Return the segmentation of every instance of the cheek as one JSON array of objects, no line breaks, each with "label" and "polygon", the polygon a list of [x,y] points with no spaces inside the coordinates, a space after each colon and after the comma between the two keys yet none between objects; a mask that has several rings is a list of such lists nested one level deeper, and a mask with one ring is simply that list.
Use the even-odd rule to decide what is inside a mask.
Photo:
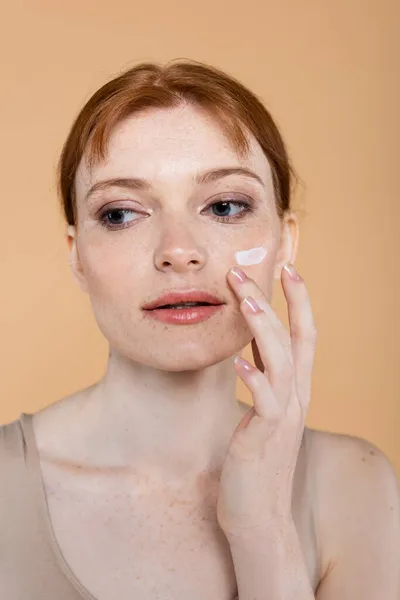
[{"label": "cheek", "polygon": [[143,279],[144,274],[141,266],[141,262],[137,260],[137,252],[133,249],[122,251],[120,247],[88,245],[82,254],[81,260],[83,271],[92,295],[98,295],[116,297],[123,295],[129,290],[130,292],[137,288],[137,282]]},{"label": "cheek", "polygon": [[133,340],[135,339],[134,321],[137,317],[138,308],[143,290],[141,283],[145,277],[143,271],[138,265],[134,252],[121,252],[120,248],[87,246],[82,257],[82,266],[85,275],[92,311],[100,331],[109,342],[116,347],[120,347],[124,340],[131,335]]}]

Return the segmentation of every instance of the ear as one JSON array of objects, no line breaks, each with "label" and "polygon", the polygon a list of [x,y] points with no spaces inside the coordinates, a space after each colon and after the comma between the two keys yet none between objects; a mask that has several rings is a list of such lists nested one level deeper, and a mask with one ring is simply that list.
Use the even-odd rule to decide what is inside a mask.
[{"label": "ear", "polygon": [[283,266],[288,262],[294,263],[297,253],[299,238],[299,226],[297,217],[294,213],[290,212],[285,214],[282,220],[281,229],[280,245],[277,254],[274,273],[274,279],[280,280]]},{"label": "ear", "polygon": [[67,229],[67,240],[69,252],[69,265],[74,279],[78,286],[83,292],[88,293],[87,283],[83,272],[81,263],[79,257],[77,246],[76,232],[76,228],[70,225]]}]

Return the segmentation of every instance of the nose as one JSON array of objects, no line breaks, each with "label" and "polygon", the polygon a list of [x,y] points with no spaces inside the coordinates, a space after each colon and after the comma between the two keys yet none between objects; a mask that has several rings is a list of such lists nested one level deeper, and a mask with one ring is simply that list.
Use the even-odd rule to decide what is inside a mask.
[{"label": "nose", "polygon": [[200,270],[204,266],[206,258],[205,249],[199,243],[195,236],[191,234],[189,227],[187,223],[175,224],[164,229],[162,239],[155,252],[155,265],[158,270],[163,271],[167,271],[184,272],[190,270]]}]

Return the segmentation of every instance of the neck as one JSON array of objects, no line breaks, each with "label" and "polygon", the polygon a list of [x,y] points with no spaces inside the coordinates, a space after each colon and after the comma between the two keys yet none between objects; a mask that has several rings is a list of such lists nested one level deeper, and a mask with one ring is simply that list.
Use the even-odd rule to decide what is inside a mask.
[{"label": "neck", "polygon": [[236,400],[236,377],[232,358],[198,371],[172,372],[159,370],[133,362],[115,353],[111,353],[104,377],[91,389],[79,406],[79,427],[82,433],[75,433],[75,439],[85,439],[85,455],[92,463],[110,468],[129,468],[155,482],[172,481],[194,481],[199,474],[218,474],[222,466],[230,439],[235,429],[249,408]]}]

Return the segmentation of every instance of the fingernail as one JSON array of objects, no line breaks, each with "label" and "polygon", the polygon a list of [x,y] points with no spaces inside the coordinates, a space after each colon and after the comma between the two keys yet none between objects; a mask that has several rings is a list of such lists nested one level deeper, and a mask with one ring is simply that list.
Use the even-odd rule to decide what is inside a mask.
[{"label": "fingernail", "polygon": [[255,371],[255,368],[249,363],[245,360],[240,357],[236,357],[234,360],[235,365],[236,364],[241,368],[250,373],[250,372]]},{"label": "fingernail", "polygon": [[290,277],[293,281],[301,281],[303,280],[298,273],[294,266],[289,262],[284,265],[285,270],[288,272],[288,273]]},{"label": "fingernail", "polygon": [[235,267],[231,269],[231,273],[236,277],[238,281],[242,283],[245,281],[246,281],[247,277],[244,272],[240,269],[236,267]]},{"label": "fingernail", "polygon": [[244,302],[250,309],[253,313],[256,313],[261,311],[261,310],[256,301],[251,296],[247,296],[244,300]]}]

